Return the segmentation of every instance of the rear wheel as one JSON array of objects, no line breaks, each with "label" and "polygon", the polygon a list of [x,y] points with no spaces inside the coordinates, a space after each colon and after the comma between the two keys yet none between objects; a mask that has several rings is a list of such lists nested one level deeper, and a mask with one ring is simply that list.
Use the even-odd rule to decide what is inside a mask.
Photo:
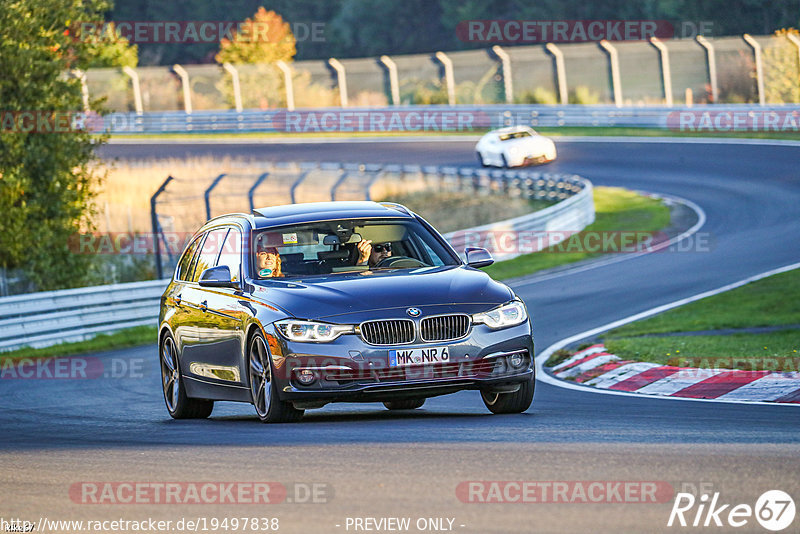
[{"label": "rear wheel", "polygon": [[162,387],[166,406],[171,417],[176,419],[205,418],[209,416],[213,409],[213,400],[187,398],[181,375],[178,355],[176,345],[171,334],[167,333],[162,338],[159,346],[162,381]]},{"label": "rear wheel", "polygon": [[486,406],[493,414],[506,414],[521,413],[527,410],[531,406],[534,394],[535,377],[531,377],[531,379],[521,384],[520,388],[516,392],[508,393],[501,393],[481,391],[481,395]]},{"label": "rear wheel", "polygon": [[249,370],[251,398],[259,419],[264,423],[284,423],[300,421],[305,411],[296,409],[291,403],[280,400],[273,378],[273,372],[264,339],[261,333],[257,332],[252,337],[249,346],[248,366]]},{"label": "rear wheel", "polygon": [[388,401],[383,403],[386,408],[390,410],[410,410],[420,408],[425,402],[425,398],[421,399],[412,399],[392,401]]}]

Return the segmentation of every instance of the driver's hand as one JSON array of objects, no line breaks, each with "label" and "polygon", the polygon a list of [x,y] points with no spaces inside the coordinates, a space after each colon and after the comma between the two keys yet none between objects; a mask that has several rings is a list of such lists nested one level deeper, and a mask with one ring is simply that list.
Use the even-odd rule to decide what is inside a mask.
[{"label": "driver's hand", "polygon": [[359,252],[359,257],[357,263],[359,264],[367,262],[370,256],[372,249],[371,244],[372,240],[362,240],[357,244],[357,248]]}]

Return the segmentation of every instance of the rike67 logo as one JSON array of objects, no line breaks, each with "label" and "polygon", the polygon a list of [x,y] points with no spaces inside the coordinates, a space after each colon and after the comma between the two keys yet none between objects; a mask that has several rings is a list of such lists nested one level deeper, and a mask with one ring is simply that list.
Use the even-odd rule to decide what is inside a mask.
[{"label": "rike67 logo", "polygon": [[747,525],[753,518],[765,529],[776,532],[783,530],[790,526],[795,519],[796,509],[793,499],[786,493],[780,490],[770,490],[763,493],[756,501],[754,507],[747,504],[732,505],[723,503],[720,499],[720,493],[716,492],[710,496],[706,492],[697,498],[691,493],[677,493],[667,524],[671,528],[674,524],[684,527],[688,526],[699,527],[730,527],[737,528]]}]

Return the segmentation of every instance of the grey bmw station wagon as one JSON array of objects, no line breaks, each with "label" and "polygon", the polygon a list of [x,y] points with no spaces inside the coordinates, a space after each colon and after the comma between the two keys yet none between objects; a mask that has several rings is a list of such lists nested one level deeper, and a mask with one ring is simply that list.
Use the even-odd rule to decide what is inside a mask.
[{"label": "grey bmw station wagon", "polygon": [[162,297],[159,320],[159,348],[164,399],[173,418],[202,418],[210,415],[215,401],[250,402],[262,422],[290,422],[299,420],[305,411],[333,402],[382,402],[390,411],[420,408],[427,398],[467,390],[478,390],[487,408],[495,414],[524,412],[532,404],[534,389],[532,325],[525,305],[509,288],[478,269],[494,262],[486,249],[466,248],[465,261],[429,223],[399,204],[360,201],[298,204],[257,209],[251,214],[231,214],[209,220],[189,242]]}]

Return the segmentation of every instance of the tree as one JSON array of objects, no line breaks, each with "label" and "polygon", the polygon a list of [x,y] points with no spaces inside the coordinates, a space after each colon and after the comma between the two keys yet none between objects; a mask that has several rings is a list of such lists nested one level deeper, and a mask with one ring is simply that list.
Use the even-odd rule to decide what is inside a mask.
[{"label": "tree", "polygon": [[[80,286],[87,282],[91,256],[70,252],[70,238],[77,232],[91,228],[94,192],[101,178],[91,167],[95,146],[104,140],[69,120],[84,110],[80,80],[67,74],[76,69],[84,70],[94,64],[107,64],[126,54],[108,54],[108,42],[102,39],[83,39],[69,31],[73,21],[100,21],[111,6],[105,0],[55,0],[44,3],[37,0],[0,0],[0,27],[4,28],[0,46],[0,101],[2,105],[0,127],[0,229],[0,267],[20,270],[39,290]],[[53,128],[53,133],[41,133],[49,127]]]},{"label": "tree", "polygon": [[266,11],[264,7],[260,7],[251,20],[247,18],[241,29],[231,40],[223,38],[220,43],[220,51],[216,56],[216,60],[220,63],[248,63],[269,64],[280,60],[291,61],[296,53],[296,42],[291,30],[289,23],[285,22],[281,16],[273,11]]}]

